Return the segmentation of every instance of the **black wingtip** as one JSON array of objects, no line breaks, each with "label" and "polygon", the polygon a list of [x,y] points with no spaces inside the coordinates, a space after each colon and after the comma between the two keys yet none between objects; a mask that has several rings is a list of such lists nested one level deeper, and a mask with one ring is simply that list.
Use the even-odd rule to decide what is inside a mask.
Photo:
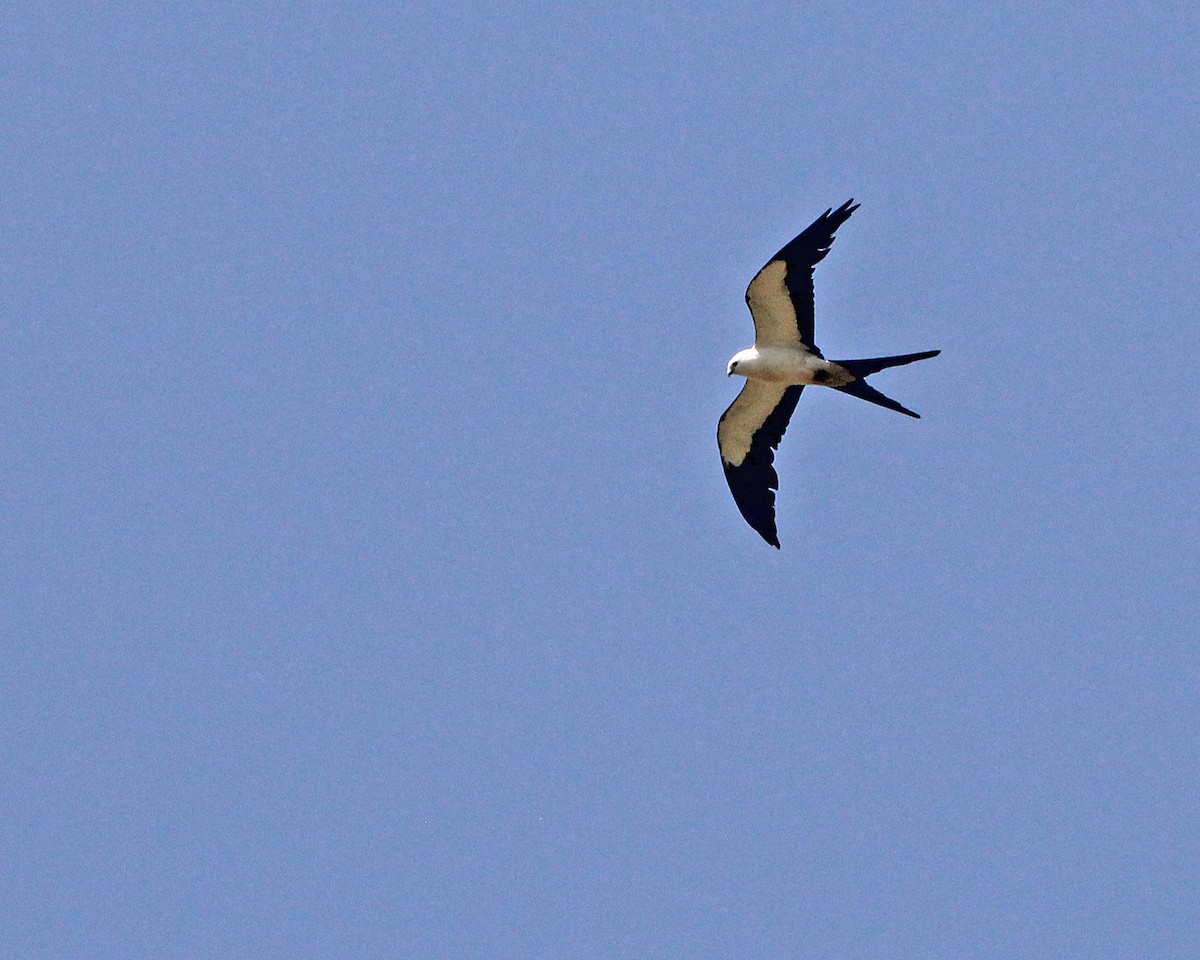
[{"label": "black wingtip", "polygon": [[838,218],[839,224],[843,223],[859,208],[860,204],[854,202],[854,198],[850,198],[838,208],[836,210],[832,209],[827,210],[824,216],[827,218]]},{"label": "black wingtip", "polygon": [[779,541],[773,514],[768,518],[756,517],[752,522],[750,517],[745,517],[754,531],[769,545],[776,549],[780,549],[780,541]]},{"label": "black wingtip", "polygon": [[823,218],[832,218],[836,217],[840,222],[844,222],[853,212],[859,208],[860,204],[855,203],[853,198],[850,198],[838,208],[830,208],[825,211]]}]

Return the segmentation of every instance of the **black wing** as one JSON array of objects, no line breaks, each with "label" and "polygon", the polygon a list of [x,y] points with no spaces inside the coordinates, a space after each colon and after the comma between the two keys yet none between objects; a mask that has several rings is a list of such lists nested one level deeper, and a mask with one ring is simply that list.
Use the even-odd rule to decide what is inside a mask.
[{"label": "black wing", "polygon": [[803,389],[800,385],[789,386],[749,379],[742,391],[721,417],[718,427],[718,440],[725,476],[739,510],[749,525],[774,547],[779,548],[775,518],[775,492],[778,488],[778,477],[773,465],[774,453],[786,429]]},{"label": "black wing", "polygon": [[827,255],[834,239],[834,233],[858,207],[851,199],[836,210],[828,210],[778,252],[756,275],[747,288],[746,299],[756,327],[756,346],[801,344],[820,354],[814,343],[814,309],[813,274],[815,266]]}]

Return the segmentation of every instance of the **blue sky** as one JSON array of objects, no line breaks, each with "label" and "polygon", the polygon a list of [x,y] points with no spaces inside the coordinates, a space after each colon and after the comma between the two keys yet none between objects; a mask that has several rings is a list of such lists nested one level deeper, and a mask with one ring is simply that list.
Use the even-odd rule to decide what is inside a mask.
[{"label": "blue sky", "polygon": [[[1180,4],[486,4],[15,4],[3,17],[0,423],[3,433],[0,742],[0,954],[25,958],[669,958],[1192,957],[1200,931],[1200,657],[1197,653],[1197,181],[1200,18]],[[738,390],[724,363],[753,337],[742,291],[763,260],[822,211],[853,196],[862,203],[817,273],[817,341],[830,357],[944,350],[939,359],[879,375],[878,386],[924,416],[916,422],[831,391],[807,390],[780,452],[779,553],[744,526],[725,487],[715,448],[715,421]]]}]

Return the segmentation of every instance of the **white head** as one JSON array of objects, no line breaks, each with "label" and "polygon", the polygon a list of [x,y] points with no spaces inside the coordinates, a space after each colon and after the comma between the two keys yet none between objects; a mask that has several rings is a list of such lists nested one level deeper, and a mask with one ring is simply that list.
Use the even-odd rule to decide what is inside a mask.
[{"label": "white head", "polygon": [[747,373],[738,371],[739,365],[746,361],[751,360],[757,356],[757,351],[753,348],[749,348],[740,351],[731,358],[727,366],[727,377],[736,374],[746,376]]}]

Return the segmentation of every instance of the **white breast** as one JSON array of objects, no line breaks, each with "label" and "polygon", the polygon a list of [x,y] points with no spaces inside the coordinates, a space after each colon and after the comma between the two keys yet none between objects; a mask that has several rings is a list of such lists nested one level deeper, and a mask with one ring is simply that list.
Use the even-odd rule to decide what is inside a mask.
[{"label": "white breast", "polygon": [[828,362],[803,348],[779,347],[762,347],[754,350],[753,355],[739,362],[737,372],[749,378],[787,384],[813,384],[815,372],[829,368]]}]

